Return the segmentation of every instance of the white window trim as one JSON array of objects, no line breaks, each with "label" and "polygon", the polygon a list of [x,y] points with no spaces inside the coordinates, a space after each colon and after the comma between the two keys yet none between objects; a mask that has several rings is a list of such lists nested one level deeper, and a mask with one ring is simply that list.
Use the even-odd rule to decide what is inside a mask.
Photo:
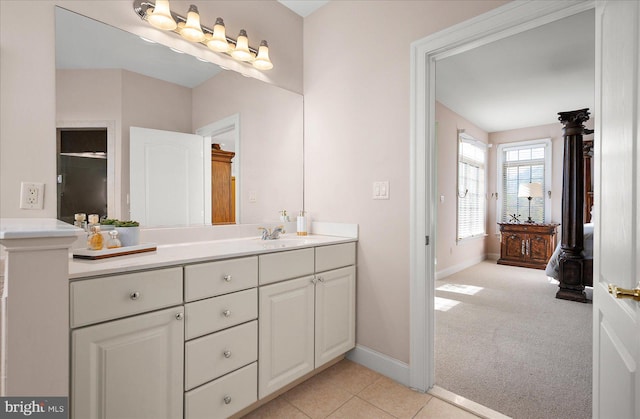
[{"label": "white window trim", "polygon": [[[522,141],[518,142],[504,143],[498,145],[496,159],[497,163],[496,178],[497,183],[496,190],[499,194],[503,194],[503,174],[502,172],[504,160],[503,156],[505,149],[514,150],[512,149],[528,148],[534,145],[543,145],[545,149],[545,189],[544,193],[545,203],[545,223],[551,222],[551,204],[552,200],[551,196],[552,176],[552,143],[551,138],[542,138],[542,139]],[[502,195],[496,201],[496,233],[499,233],[499,227],[497,223],[501,223],[502,205]]]},{"label": "white window trim", "polygon": [[[483,142],[475,138],[461,130],[458,130],[458,143],[456,153],[456,245],[469,241],[487,237],[487,230],[486,226],[487,216],[487,201],[486,197],[488,182],[488,152],[489,144]],[[459,224],[458,203],[460,191],[459,184],[459,168],[458,166],[460,162],[460,143],[463,141],[483,149],[484,153],[484,163],[483,167],[484,173],[484,192],[485,198],[484,203],[485,225],[484,233],[482,234],[469,236],[463,238],[459,238]]]}]

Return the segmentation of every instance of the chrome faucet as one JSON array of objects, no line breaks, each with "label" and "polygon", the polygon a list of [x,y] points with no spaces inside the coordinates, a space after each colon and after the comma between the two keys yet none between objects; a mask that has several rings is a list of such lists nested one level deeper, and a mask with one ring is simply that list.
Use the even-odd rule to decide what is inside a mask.
[{"label": "chrome faucet", "polygon": [[261,239],[264,240],[273,240],[278,239],[280,238],[280,234],[284,234],[285,232],[284,227],[282,226],[277,226],[272,230],[264,227],[260,227],[257,229],[262,230],[262,234]]}]

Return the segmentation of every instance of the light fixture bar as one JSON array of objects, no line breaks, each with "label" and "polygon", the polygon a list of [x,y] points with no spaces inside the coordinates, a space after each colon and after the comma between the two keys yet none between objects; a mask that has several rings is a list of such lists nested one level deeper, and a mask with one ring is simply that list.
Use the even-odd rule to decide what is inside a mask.
[{"label": "light fixture bar", "polygon": [[[146,21],[145,17],[149,8],[154,8],[155,6],[154,2],[143,0],[134,0],[133,7],[135,12],[142,20]],[[186,24],[187,18],[180,15],[170,10],[170,12],[176,23],[182,22]],[[202,31],[206,34],[213,35],[214,31],[210,28],[204,25],[201,25]],[[237,45],[237,40],[229,36],[225,35],[227,41],[235,46]],[[255,55],[258,55],[258,50],[250,46],[248,46],[249,51]],[[179,34],[179,29],[177,28],[171,31],[178,34]],[[205,41],[197,42],[205,46],[206,46],[206,38]]]}]

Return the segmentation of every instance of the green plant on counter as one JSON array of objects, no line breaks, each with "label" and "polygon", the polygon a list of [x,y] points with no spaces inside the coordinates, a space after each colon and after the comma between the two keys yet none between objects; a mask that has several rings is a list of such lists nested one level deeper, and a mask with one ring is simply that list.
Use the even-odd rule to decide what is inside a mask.
[{"label": "green plant on counter", "polygon": [[130,220],[124,221],[119,221],[119,220],[115,222],[115,226],[118,227],[137,227],[139,226],[139,222]]},{"label": "green plant on counter", "polygon": [[139,227],[139,222],[135,221],[129,220],[124,221],[115,219],[104,219],[100,221],[101,226],[102,225],[112,225],[116,227]]}]

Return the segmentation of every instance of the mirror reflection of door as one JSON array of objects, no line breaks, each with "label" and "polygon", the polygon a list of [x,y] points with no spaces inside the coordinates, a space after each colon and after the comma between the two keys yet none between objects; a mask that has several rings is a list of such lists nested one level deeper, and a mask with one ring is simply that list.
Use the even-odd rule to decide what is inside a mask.
[{"label": "mirror reflection of door", "polygon": [[107,128],[59,128],[57,132],[58,178],[57,192],[58,198],[57,219],[72,224],[76,213],[96,214],[107,217]]}]

